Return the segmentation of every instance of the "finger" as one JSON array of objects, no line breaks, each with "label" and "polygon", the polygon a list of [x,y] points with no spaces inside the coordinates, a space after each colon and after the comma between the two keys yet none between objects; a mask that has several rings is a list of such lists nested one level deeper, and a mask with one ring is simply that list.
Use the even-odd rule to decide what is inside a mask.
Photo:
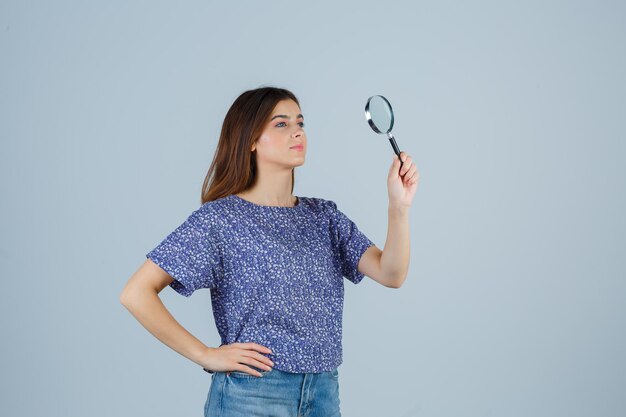
[{"label": "finger", "polygon": [[413,164],[411,168],[407,174],[406,173],[406,177],[411,178],[415,177],[415,176],[417,173],[417,167]]},{"label": "finger", "polygon": [[403,164],[400,174],[402,176],[408,172],[412,165],[412,161],[410,157],[407,157],[407,159]]},{"label": "finger", "polygon": [[252,351],[247,351],[245,355],[258,361],[269,366],[273,366],[274,364],[272,360],[267,357],[262,355],[262,354]]},{"label": "finger", "polygon": [[269,365],[261,361],[251,357],[246,356],[244,360],[242,357],[241,363],[242,362],[246,364],[251,365],[257,368],[267,370],[269,370],[273,368]]},{"label": "finger", "polygon": [[235,368],[235,370],[243,372],[250,374],[254,376],[261,377],[262,375],[261,373],[247,366],[243,366],[243,365]]},{"label": "finger", "polygon": [[415,172],[415,173],[411,175],[409,182],[409,184],[415,184],[419,181],[420,177],[420,176],[419,172]]},{"label": "finger", "polygon": [[400,165],[400,161],[396,154],[392,154],[392,161],[393,161],[390,167],[388,175],[389,177],[394,176],[394,177],[398,174]]},{"label": "finger", "polygon": [[248,343],[240,343],[241,347],[247,348],[248,349],[252,349],[267,353],[273,353],[272,350],[266,347],[256,343],[250,342],[246,342]]}]

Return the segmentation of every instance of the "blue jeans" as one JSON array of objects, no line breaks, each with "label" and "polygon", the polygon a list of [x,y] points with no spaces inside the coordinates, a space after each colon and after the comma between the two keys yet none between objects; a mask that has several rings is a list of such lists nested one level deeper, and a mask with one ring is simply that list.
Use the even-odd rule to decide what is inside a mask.
[{"label": "blue jeans", "polygon": [[265,370],[250,366],[263,375],[259,377],[239,371],[221,372],[214,372],[211,377],[211,384],[204,408],[204,417],[259,417],[263,416],[282,417],[341,417],[340,408],[338,376],[338,370],[318,373],[291,373],[275,369]]}]

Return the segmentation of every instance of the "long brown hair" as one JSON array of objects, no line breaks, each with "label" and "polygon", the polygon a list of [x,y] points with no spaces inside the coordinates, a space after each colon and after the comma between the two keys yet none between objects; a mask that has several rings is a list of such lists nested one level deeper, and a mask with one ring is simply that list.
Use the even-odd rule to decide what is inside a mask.
[{"label": "long brown hair", "polygon": [[[289,99],[294,101],[300,106],[298,99],[291,91],[282,88],[272,87],[261,87],[261,88],[245,91],[232,104],[225,117],[214,157],[206,176],[202,187],[201,198],[201,204],[244,191],[251,187],[255,182],[257,174],[256,163],[256,151],[251,151],[252,146],[259,138],[265,126],[269,121],[272,111],[279,101]],[[294,172],[292,168],[292,180],[291,191],[293,194],[294,182]]]}]

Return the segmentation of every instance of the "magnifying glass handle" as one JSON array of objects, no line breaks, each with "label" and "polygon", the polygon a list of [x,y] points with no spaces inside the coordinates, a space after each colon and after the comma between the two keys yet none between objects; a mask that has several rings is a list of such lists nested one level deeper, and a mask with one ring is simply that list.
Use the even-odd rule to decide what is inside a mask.
[{"label": "magnifying glass handle", "polygon": [[401,151],[399,149],[397,145],[394,137],[391,133],[391,132],[386,133],[388,134],[389,141],[395,153],[398,157],[400,160],[400,164],[401,162],[400,168],[402,168],[403,164],[402,160],[400,159],[400,155]]}]

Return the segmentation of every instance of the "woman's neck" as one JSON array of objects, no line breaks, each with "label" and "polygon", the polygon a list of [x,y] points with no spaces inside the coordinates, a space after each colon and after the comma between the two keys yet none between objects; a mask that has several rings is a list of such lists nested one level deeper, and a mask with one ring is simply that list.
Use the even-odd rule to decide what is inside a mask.
[{"label": "woman's neck", "polygon": [[271,206],[292,207],[296,205],[297,201],[297,197],[290,194],[286,196],[282,196],[280,197],[275,195],[273,196],[265,194],[261,190],[248,189],[248,190],[235,194],[238,196],[259,205]]}]

